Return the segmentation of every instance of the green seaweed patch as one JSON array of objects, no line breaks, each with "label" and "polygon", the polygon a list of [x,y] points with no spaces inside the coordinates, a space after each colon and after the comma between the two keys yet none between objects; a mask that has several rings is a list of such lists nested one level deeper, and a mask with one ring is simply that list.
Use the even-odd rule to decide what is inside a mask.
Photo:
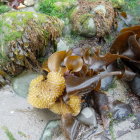
[{"label": "green seaweed patch", "polygon": [[0,4],[0,14],[2,14],[11,10],[11,8],[9,6]]},{"label": "green seaweed patch", "polygon": [[8,12],[10,13],[6,13],[1,16],[0,15],[0,19],[3,19],[1,20],[0,21],[0,32],[2,33],[0,41],[0,46],[3,45],[4,45],[13,40],[15,40],[19,38],[23,35],[24,31],[24,29],[27,25],[28,27],[28,21],[33,20],[34,20],[40,24],[45,23],[47,19],[47,18],[51,18],[49,16],[42,14],[36,14],[32,12]]},{"label": "green seaweed patch", "polygon": [[9,139],[10,140],[16,140],[10,130],[5,126],[2,127],[2,128]]},{"label": "green seaweed patch", "polygon": [[18,131],[18,134],[22,137],[28,138],[27,137],[27,135],[21,131]]},{"label": "green seaweed patch", "polygon": [[37,10],[38,11],[45,14],[52,16],[54,16],[60,18],[64,18],[68,17],[70,9],[71,10],[75,5],[75,1],[77,0],[40,0],[39,3]]}]

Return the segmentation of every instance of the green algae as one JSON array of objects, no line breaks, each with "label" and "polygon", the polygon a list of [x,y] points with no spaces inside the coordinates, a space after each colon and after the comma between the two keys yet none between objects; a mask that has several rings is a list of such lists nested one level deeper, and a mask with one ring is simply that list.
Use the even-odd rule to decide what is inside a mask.
[{"label": "green algae", "polygon": [[75,5],[76,0],[42,0],[42,1],[40,0],[39,3],[37,10],[38,11],[40,12],[48,15],[53,16],[60,18],[64,18],[68,17],[70,11]]},{"label": "green algae", "polygon": [[[0,21],[0,32],[5,35],[3,35],[3,41],[9,42],[10,41],[15,40],[19,38],[23,35],[24,29],[27,26],[27,22],[32,19],[35,19],[35,17],[34,13],[30,12],[8,12],[10,13],[6,13],[1,16],[0,19],[3,19],[1,20]],[[46,15],[39,14],[35,14],[37,15],[40,22],[45,22],[46,16]],[[23,28],[20,29],[17,29],[18,26]],[[2,45],[2,41],[0,41],[0,45]]]},{"label": "green algae", "polygon": [[5,126],[2,127],[2,128],[7,136],[9,140],[16,140],[10,130]]},{"label": "green algae", "polygon": [[10,11],[10,7],[9,7],[6,5],[4,5],[0,4],[0,14]]}]

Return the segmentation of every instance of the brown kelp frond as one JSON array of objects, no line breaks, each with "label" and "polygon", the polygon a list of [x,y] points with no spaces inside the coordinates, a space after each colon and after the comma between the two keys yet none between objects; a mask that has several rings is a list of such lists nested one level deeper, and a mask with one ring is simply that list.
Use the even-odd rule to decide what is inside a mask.
[{"label": "brown kelp frond", "polygon": [[68,70],[75,72],[77,72],[81,70],[83,66],[83,60],[80,56],[76,56],[72,55],[74,56],[69,56],[65,58],[65,62],[64,62],[66,67],[67,67]]}]

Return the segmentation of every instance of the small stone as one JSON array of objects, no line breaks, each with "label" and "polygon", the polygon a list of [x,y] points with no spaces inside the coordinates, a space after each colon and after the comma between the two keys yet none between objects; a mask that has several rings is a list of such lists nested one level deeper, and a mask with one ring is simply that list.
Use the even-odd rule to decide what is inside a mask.
[{"label": "small stone", "polygon": [[28,93],[29,83],[30,85],[31,80],[38,76],[39,74],[33,72],[27,71],[28,72],[24,72],[15,78],[13,79],[12,83],[13,89],[15,92],[17,94],[23,97],[26,97]]},{"label": "small stone", "polygon": [[90,107],[85,107],[87,108],[84,108],[78,116],[77,119],[84,124],[91,126],[97,127],[97,123],[95,111],[94,109]]},{"label": "small stone", "polygon": [[130,116],[128,115],[131,115],[133,113],[130,105],[128,104],[126,104],[122,102],[118,101],[114,101],[113,104],[112,112],[114,120],[115,119],[120,120],[126,119],[126,118]]},{"label": "small stone", "polygon": [[34,4],[34,0],[24,0],[24,5],[29,6],[33,6]]},{"label": "small stone", "polygon": [[140,83],[139,85],[140,81],[140,76],[137,75],[130,83],[130,88],[131,88],[133,93],[139,96],[140,96]]},{"label": "small stone", "polygon": [[21,3],[20,4],[17,8],[18,10],[21,9],[26,8],[26,6]]},{"label": "small stone", "polygon": [[[96,33],[96,26],[93,18],[89,17],[89,18],[86,19],[82,25],[81,29],[80,30],[80,34],[85,36],[90,37],[94,36]],[[86,16],[88,17],[88,15]]]},{"label": "small stone", "polygon": [[102,11],[105,15],[106,13],[106,9],[104,5],[98,5],[98,6],[94,8],[95,13],[97,11]]},{"label": "small stone", "polygon": [[61,131],[60,127],[61,121],[59,120],[55,120],[57,121],[50,121],[47,125],[44,131],[40,140],[52,140],[54,136],[55,138],[58,137],[60,135],[61,135],[62,132]]},{"label": "small stone", "polygon": [[60,39],[57,45],[57,51],[68,50],[69,48],[69,47],[66,42],[65,40],[61,39]]}]

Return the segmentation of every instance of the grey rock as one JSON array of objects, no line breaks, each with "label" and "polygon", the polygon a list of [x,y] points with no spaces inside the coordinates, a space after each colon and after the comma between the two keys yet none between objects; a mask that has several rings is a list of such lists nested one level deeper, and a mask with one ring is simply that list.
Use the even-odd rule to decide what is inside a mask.
[{"label": "grey rock", "polygon": [[105,15],[106,13],[106,9],[104,5],[99,5],[93,9],[95,10],[93,11],[102,11]]},{"label": "grey rock", "polygon": [[39,74],[29,71],[26,71],[24,72],[15,78],[13,79],[12,84],[13,89],[15,92],[17,94],[23,97],[26,97],[28,93],[28,91],[29,85],[32,79],[36,78]]},{"label": "grey rock", "polygon": [[34,7],[25,7],[25,8],[18,10],[23,12],[25,11],[26,12],[36,12]]},{"label": "grey rock", "polygon": [[96,128],[97,127],[97,123],[95,111],[94,109],[90,107],[85,107],[87,108],[84,108],[78,116],[77,119],[82,122],[82,123],[90,126],[94,126]]},{"label": "grey rock", "polygon": [[80,27],[79,25],[80,34],[85,36],[90,37],[94,36],[96,33],[96,26],[93,18],[91,17],[90,17],[86,19]]},{"label": "grey rock", "polygon": [[130,83],[130,88],[131,88],[133,93],[139,96],[140,96],[140,76],[136,76]]},{"label": "grey rock", "polygon": [[139,140],[140,138],[140,132],[139,134],[140,130],[140,129],[136,129],[138,130],[134,130],[131,132],[126,134],[121,137],[117,138],[117,140]]},{"label": "grey rock", "polygon": [[62,132],[61,131],[60,124],[61,126],[61,121],[59,120],[55,120],[57,121],[51,121],[47,124],[45,129],[44,130],[44,131],[40,140],[52,140],[53,137],[56,137],[54,138],[59,137],[59,134],[60,136]]},{"label": "grey rock", "polygon": [[62,38],[60,38],[59,42],[57,44],[57,51],[68,50],[69,48],[69,46],[68,46],[66,41]]},{"label": "grey rock", "polygon": [[120,120],[125,119],[130,116],[133,112],[130,105],[128,104],[123,103],[123,102],[118,101],[114,101],[113,104],[112,112],[114,120],[115,119]]},{"label": "grey rock", "polygon": [[129,118],[124,121],[118,122],[113,122],[112,127],[110,129],[111,132],[113,137],[115,138],[113,139],[120,140],[129,140],[127,139],[132,140],[139,140],[140,132],[139,134],[140,130],[140,121],[138,121],[138,119],[134,116],[133,116]]},{"label": "grey rock", "polygon": [[1,89],[0,90],[0,108],[1,106],[0,113],[0,139],[7,140],[8,140],[8,138],[5,133],[1,128],[2,126],[7,127],[12,134],[16,140],[39,140],[44,129],[47,123],[51,120],[58,119],[58,116],[54,114],[48,110],[44,110],[38,109],[33,108],[32,106],[28,104],[26,99],[16,95],[13,91],[11,87],[12,86],[6,86]]},{"label": "grey rock", "polygon": [[116,100],[118,100],[125,103],[129,103],[128,99],[128,95],[127,92],[128,94],[127,88],[128,90],[128,86],[123,82],[119,80],[115,80],[112,86],[113,86],[113,88],[109,88],[107,91],[104,91],[108,97],[109,102],[112,103]]},{"label": "grey rock", "polygon": [[24,5],[29,6],[33,6],[35,4],[34,0],[24,0]]}]

